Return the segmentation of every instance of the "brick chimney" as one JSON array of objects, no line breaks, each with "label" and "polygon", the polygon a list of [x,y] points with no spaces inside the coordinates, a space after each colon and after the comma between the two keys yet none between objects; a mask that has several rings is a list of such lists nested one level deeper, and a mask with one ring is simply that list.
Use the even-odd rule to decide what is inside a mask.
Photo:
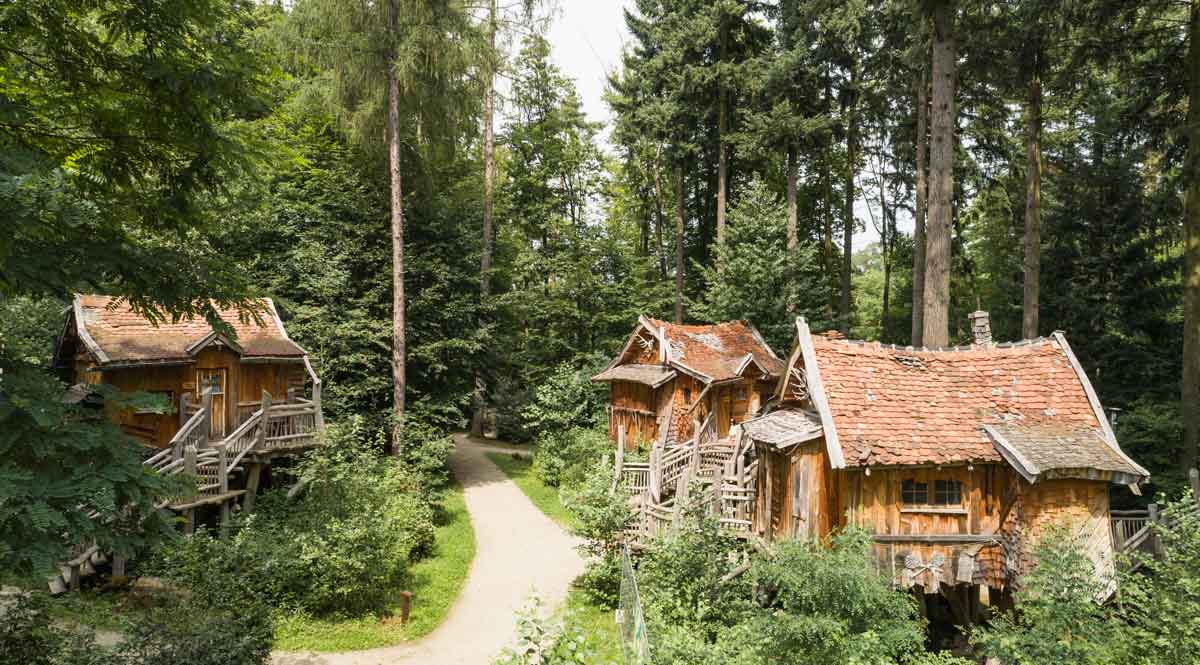
[{"label": "brick chimney", "polygon": [[987,311],[978,310],[969,314],[968,317],[973,334],[974,344],[982,346],[988,346],[992,344],[992,338],[989,315]]}]

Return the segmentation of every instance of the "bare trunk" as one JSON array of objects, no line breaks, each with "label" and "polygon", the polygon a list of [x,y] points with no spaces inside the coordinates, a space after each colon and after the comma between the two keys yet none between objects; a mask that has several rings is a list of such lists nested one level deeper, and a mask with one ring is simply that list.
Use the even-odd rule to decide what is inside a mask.
[{"label": "bare trunk", "polygon": [[659,268],[662,279],[667,280],[667,261],[665,253],[663,228],[665,223],[664,216],[664,204],[660,163],[657,158],[653,166],[656,213],[656,239]]},{"label": "bare trunk", "polygon": [[1040,149],[1042,90],[1035,64],[1029,91],[1026,146],[1027,152],[1026,202],[1025,212],[1023,310],[1022,334],[1025,339],[1038,337],[1040,276],[1041,208],[1041,175],[1042,167]]},{"label": "bare trunk", "polygon": [[[833,228],[835,212],[831,150],[831,138],[824,144],[822,153],[824,190],[824,208],[822,248],[822,262],[828,282],[828,297],[826,313],[827,318],[832,324],[836,316],[839,278],[837,274],[833,236]],[[827,114],[832,114],[832,83],[827,69],[824,76],[824,107]]]},{"label": "bare trunk", "polygon": [[[492,0],[489,9],[489,33],[490,49],[488,55],[489,67],[484,80],[483,156],[484,166],[482,239],[480,265],[480,296],[481,310],[485,310],[490,294],[490,273],[492,261],[493,225],[494,145],[494,91],[496,19],[496,1]],[[470,431],[472,436],[482,437],[486,402],[486,384],[482,368],[476,366],[474,380],[474,405]]]},{"label": "bare trunk", "polygon": [[389,94],[388,111],[389,166],[391,197],[392,265],[393,295],[393,351],[392,355],[394,420],[393,431],[392,454],[397,456],[401,453],[404,422],[406,381],[405,370],[406,347],[405,332],[404,257],[404,233],[400,161],[399,84],[394,72],[389,67],[388,78]]},{"label": "bare trunk", "polygon": [[789,144],[787,151],[787,175],[787,210],[788,214],[787,231],[787,249],[790,254],[798,248],[798,221],[797,198],[797,162],[796,146]]},{"label": "bare trunk", "polygon": [[916,148],[916,196],[914,216],[913,253],[911,344],[918,347],[923,346],[923,334],[926,242],[926,207],[927,193],[926,168],[928,121],[928,89],[927,70],[923,65],[917,89],[917,127],[915,140]]},{"label": "bare trunk", "polygon": [[892,252],[895,240],[894,220],[889,221],[890,215],[887,206],[884,175],[881,171],[879,175],[880,188],[879,197],[882,221],[881,244],[882,256],[884,264],[884,280],[882,298],[882,310],[880,323],[881,331],[881,341],[889,341],[889,331],[890,285],[892,269]]},{"label": "bare trunk", "polygon": [[844,335],[849,335],[852,300],[852,243],[855,226],[854,206],[855,194],[855,181],[857,157],[857,108],[856,65],[852,65],[849,97],[846,110],[846,130],[847,158],[845,176],[845,192],[843,216],[843,251],[841,271],[839,322],[839,328]]},{"label": "bare trunk", "polygon": [[1195,468],[1200,449],[1200,0],[1192,0],[1189,33],[1189,102],[1187,124],[1188,148],[1185,170],[1186,194],[1185,230],[1183,363],[1181,400],[1184,429],[1184,447],[1182,461],[1185,469]]},{"label": "bare trunk", "polygon": [[930,192],[926,236],[926,268],[924,298],[923,345],[933,347],[949,346],[950,263],[951,257],[951,231],[954,182],[953,175],[957,44],[953,33],[955,10],[951,0],[945,0],[934,9],[934,28],[932,66],[932,97],[930,151]]},{"label": "bare trunk", "polygon": [[[726,143],[728,128],[726,86],[719,72],[718,77],[718,163],[717,186],[716,227],[716,240],[718,246],[724,245],[725,238],[727,176],[727,147]],[[720,31],[720,65],[724,63],[726,48],[726,28],[724,16],[722,16]]]},{"label": "bare trunk", "polygon": [[675,323],[679,324],[683,323],[683,298],[684,264],[683,238],[684,230],[684,185],[682,164],[677,164],[676,169],[676,194],[677,198],[675,232]]}]

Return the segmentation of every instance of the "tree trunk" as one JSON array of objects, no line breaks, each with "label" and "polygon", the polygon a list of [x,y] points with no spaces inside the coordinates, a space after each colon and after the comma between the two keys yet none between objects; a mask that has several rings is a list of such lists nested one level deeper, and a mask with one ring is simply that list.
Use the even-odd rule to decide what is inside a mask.
[{"label": "tree trunk", "polygon": [[885,342],[890,340],[888,320],[888,316],[890,305],[890,285],[892,269],[892,253],[895,240],[894,221],[889,222],[889,211],[887,207],[885,183],[883,167],[879,175],[880,188],[879,194],[882,222],[881,243],[882,257],[884,265],[884,280],[882,296],[882,310],[880,324],[881,331],[880,340]]},{"label": "tree trunk", "polygon": [[1184,428],[1183,466],[1187,469],[1195,467],[1200,450],[1200,0],[1192,0],[1189,30],[1189,101],[1187,123],[1188,148],[1185,167],[1186,194],[1184,232],[1185,239],[1184,286],[1184,329],[1181,404]]},{"label": "tree trunk", "polygon": [[[392,262],[393,297],[393,351],[392,356],[394,421],[393,428],[392,454],[397,456],[401,453],[404,422],[406,381],[405,370],[406,347],[405,332],[404,257],[404,233],[400,163],[399,84],[394,72],[389,66],[388,77],[389,96],[388,111],[389,165],[391,198]],[[398,20],[393,11],[392,21]]]},{"label": "tree trunk", "polygon": [[847,158],[845,176],[845,193],[843,216],[843,251],[841,273],[839,319],[839,328],[844,335],[849,335],[852,300],[852,243],[855,226],[854,206],[857,153],[857,94],[856,83],[857,65],[852,64],[849,91],[846,110],[846,136]]},{"label": "tree trunk", "polygon": [[954,181],[953,176],[957,44],[954,36],[955,9],[952,0],[945,0],[937,5],[933,12],[934,25],[932,67],[932,101],[930,147],[930,191],[926,235],[926,267],[924,296],[923,345],[931,347],[949,346],[949,326],[951,229]]},{"label": "tree trunk", "polygon": [[1024,338],[1031,339],[1038,336],[1040,276],[1041,208],[1041,175],[1042,167],[1040,151],[1042,90],[1035,57],[1035,63],[1030,84],[1027,114],[1027,162],[1024,255],[1023,265],[1024,269],[1022,333]]},{"label": "tree trunk", "polygon": [[795,145],[789,144],[787,151],[787,162],[786,166],[787,190],[786,194],[788,219],[787,224],[787,249],[790,254],[798,248],[798,221],[797,198],[797,151]]},{"label": "tree trunk", "polygon": [[[725,240],[727,182],[727,149],[728,117],[726,84],[723,77],[723,72],[718,71],[718,163],[717,186],[716,227],[716,239],[718,247],[723,245]],[[726,54],[727,30],[724,13],[720,20],[720,50],[718,67],[723,67]]]},{"label": "tree trunk", "polygon": [[684,190],[683,167],[681,163],[676,165],[676,194],[677,198],[675,232],[675,323],[680,325],[683,321],[684,249],[683,245],[684,223]]},{"label": "tree trunk", "polygon": [[656,214],[656,239],[658,260],[661,278],[665,281],[667,277],[667,262],[664,243],[664,204],[660,163],[661,150],[652,167],[653,168]]},{"label": "tree trunk", "polygon": [[[490,295],[490,273],[492,261],[493,225],[494,145],[494,85],[496,48],[495,43],[497,26],[496,19],[496,0],[492,0],[489,7],[489,37],[488,68],[484,81],[483,156],[484,168],[482,242],[480,264],[480,303],[482,320]],[[482,437],[486,402],[486,384],[482,368],[476,366],[474,380],[474,406],[470,432],[473,437]],[[481,320],[481,329],[487,321]]]},{"label": "tree trunk", "polygon": [[917,91],[917,125],[915,141],[916,149],[916,196],[914,216],[913,255],[911,344],[917,347],[923,346],[923,335],[926,239],[926,209],[927,193],[926,170],[928,119],[928,90],[927,69],[922,65]]}]

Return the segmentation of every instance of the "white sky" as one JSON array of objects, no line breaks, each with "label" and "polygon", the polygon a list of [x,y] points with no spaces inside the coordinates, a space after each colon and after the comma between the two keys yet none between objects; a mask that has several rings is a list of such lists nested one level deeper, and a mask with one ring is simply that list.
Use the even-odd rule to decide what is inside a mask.
[{"label": "white sky", "polygon": [[[631,39],[625,27],[623,9],[633,4],[628,0],[558,0],[548,36],[553,52],[553,58],[564,74],[574,79],[587,117],[593,121],[603,123],[602,137],[606,146],[609,124],[612,119],[612,112],[602,99],[608,73],[619,67],[622,48]],[[879,239],[860,195],[856,208],[856,217],[868,228],[854,236],[855,251]],[[900,219],[899,224],[902,230],[911,231],[911,221]]]}]

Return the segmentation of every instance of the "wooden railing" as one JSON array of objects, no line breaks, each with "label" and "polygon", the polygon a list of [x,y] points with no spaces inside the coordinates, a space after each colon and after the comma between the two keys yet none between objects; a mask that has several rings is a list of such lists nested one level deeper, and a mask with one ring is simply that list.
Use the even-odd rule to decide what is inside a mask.
[{"label": "wooden railing", "polygon": [[650,467],[649,463],[624,462],[621,471],[621,484],[632,494],[636,495],[641,494],[650,488]]}]

